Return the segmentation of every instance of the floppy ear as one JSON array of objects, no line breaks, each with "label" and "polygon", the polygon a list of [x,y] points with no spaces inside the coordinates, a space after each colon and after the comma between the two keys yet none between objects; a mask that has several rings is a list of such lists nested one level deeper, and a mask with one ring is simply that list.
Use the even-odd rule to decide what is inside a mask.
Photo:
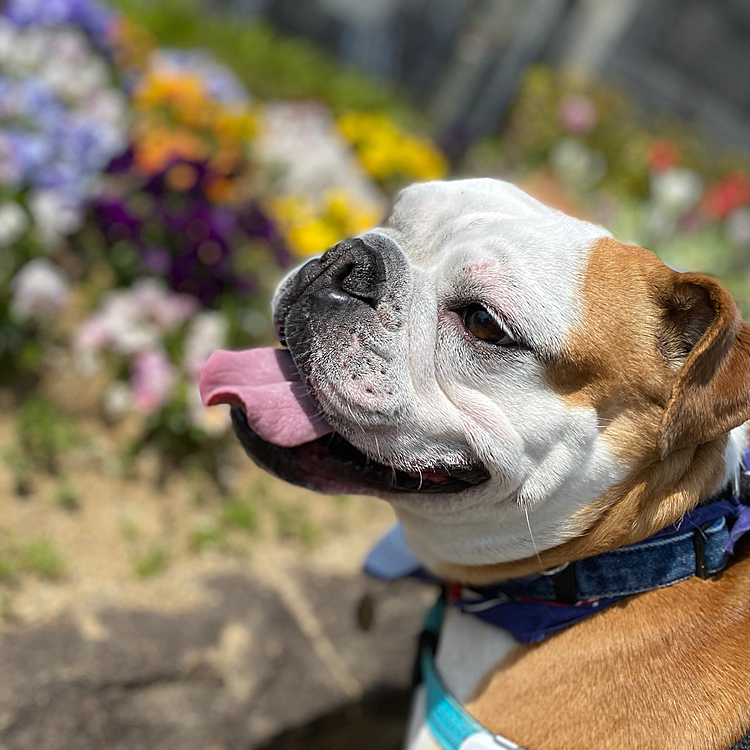
[{"label": "floppy ear", "polygon": [[676,363],[682,361],[661,423],[658,447],[662,458],[675,450],[691,445],[699,445],[721,436],[750,418],[750,327],[742,321],[732,298],[713,278],[699,274],[675,274],[669,291],[661,290],[660,301],[665,311],[663,334],[660,344],[664,355]]}]

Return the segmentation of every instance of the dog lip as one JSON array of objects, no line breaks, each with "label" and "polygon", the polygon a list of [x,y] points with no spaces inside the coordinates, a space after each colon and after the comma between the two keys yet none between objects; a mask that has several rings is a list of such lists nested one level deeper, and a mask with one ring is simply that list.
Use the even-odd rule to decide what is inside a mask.
[{"label": "dog lip", "polygon": [[481,465],[454,467],[434,467],[430,470],[424,469],[420,478],[418,471],[411,474],[372,460],[336,432],[294,447],[280,447],[264,440],[252,430],[242,410],[232,407],[231,414],[234,431],[247,453],[258,465],[281,479],[306,488],[329,493],[356,493],[396,495],[457,493],[483,483],[491,478],[489,472]]}]

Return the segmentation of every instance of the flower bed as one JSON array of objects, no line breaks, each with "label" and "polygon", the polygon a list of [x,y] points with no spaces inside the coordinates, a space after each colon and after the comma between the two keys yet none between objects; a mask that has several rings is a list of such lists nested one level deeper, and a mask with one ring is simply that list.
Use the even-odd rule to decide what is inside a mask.
[{"label": "flower bed", "polygon": [[[174,2],[160,24],[151,5],[135,0],[119,0],[171,42],[208,42],[235,56],[242,78],[204,50],[160,48],[150,32],[97,0],[10,0],[0,13],[0,339],[0,387],[18,397],[70,370],[89,393],[103,420],[130,423],[131,454],[150,444],[175,465],[188,458],[201,461],[218,480],[228,419],[223,412],[202,407],[194,383],[206,356],[216,347],[245,347],[271,338],[267,302],[278,278],[291,265],[375,224],[401,184],[447,176],[449,163],[431,140],[402,124],[418,122],[388,90],[335,68],[307,44],[282,39],[263,25],[236,26],[214,18],[198,25]],[[544,68],[533,68],[527,76],[502,137],[474,148],[467,159],[467,170],[520,177],[542,173],[586,215],[610,227],[619,237],[652,248],[675,267],[713,272],[750,308],[750,279],[744,259],[750,250],[750,179],[737,157],[727,162],[707,153],[704,142],[682,124],[648,126],[626,97],[605,88],[571,88]],[[308,98],[265,101],[253,96],[247,81],[256,82],[263,94],[304,93]]]},{"label": "flower bed", "polygon": [[574,86],[543,66],[528,70],[501,137],[476,146],[468,159],[469,169],[513,175],[517,178],[542,173],[551,177],[586,216],[607,226],[618,238],[653,249],[665,262],[681,270],[703,271],[719,277],[739,301],[745,312],[750,314],[750,271],[746,260],[750,251],[750,176],[746,154],[721,152],[698,130],[672,117],[648,118],[629,96],[603,85]]},{"label": "flower bed", "polygon": [[147,31],[97,0],[9,0],[0,14],[0,291],[0,377],[6,393],[22,394],[72,368],[79,383],[90,382],[102,419],[132,421],[130,453],[151,444],[175,464],[187,458],[201,460],[218,479],[226,413],[203,408],[194,383],[208,353],[221,346],[242,347],[269,338],[267,302],[275,282],[290,264],[375,224],[384,211],[388,193],[406,182],[445,175],[447,163],[431,141],[402,129],[384,112],[332,111],[324,102],[264,102],[254,98],[243,82],[205,50],[160,49]]}]

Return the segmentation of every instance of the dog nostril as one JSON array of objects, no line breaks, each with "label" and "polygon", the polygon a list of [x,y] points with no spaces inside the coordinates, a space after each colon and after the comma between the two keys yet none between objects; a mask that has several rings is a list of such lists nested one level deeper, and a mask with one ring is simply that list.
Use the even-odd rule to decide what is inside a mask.
[{"label": "dog nostril", "polygon": [[339,291],[346,293],[344,287],[344,283],[347,277],[351,274],[355,267],[354,262],[346,262],[337,268],[331,280],[332,286]]},{"label": "dog nostril", "polygon": [[346,241],[326,252],[320,262],[326,267],[325,282],[331,296],[340,300],[347,298],[355,298],[375,310],[383,297],[386,278],[386,273],[383,261],[376,250],[368,246],[359,239]]}]

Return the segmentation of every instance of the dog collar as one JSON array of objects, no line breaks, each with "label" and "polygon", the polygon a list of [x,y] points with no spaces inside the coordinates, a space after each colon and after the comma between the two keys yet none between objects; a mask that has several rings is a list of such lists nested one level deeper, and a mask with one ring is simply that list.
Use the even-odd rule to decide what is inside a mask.
[{"label": "dog collar", "polygon": [[505,580],[488,586],[474,587],[439,580],[427,572],[409,549],[400,524],[387,534],[368,556],[364,571],[375,577],[388,580],[412,577],[442,585],[448,603],[491,624],[509,631],[519,642],[538,642],[627,596],[669,586],[694,576],[706,578],[724,569],[727,565],[737,540],[750,530],[750,473],[743,471],[738,494],[728,488],[712,501],[689,512],[680,520],[647,539],[531,576]]}]

